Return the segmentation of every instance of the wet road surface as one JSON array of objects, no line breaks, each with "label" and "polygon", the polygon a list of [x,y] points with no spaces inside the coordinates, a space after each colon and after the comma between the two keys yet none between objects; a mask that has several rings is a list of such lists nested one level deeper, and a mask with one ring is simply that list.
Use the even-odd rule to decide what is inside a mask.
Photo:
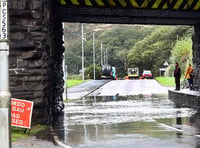
[{"label": "wet road surface", "polygon": [[79,99],[83,97],[84,96],[89,94],[97,89],[110,81],[111,80],[90,80],[92,81],[85,82],[81,84],[74,87],[70,88],[67,89],[67,98],[70,99]]},{"label": "wet road surface", "polygon": [[[61,140],[73,148],[152,148],[187,148],[200,147],[200,115],[198,112],[188,108],[176,108],[174,104],[168,99],[167,92],[167,88],[162,87],[153,80],[131,80],[129,81],[111,81],[95,92],[91,95],[71,102],[66,104],[65,113],[60,123],[56,125],[58,134]],[[112,88],[117,84],[121,87],[116,89]],[[114,83],[114,86],[110,85]]]},{"label": "wet road surface", "polygon": [[115,81],[112,81],[106,84],[102,87],[93,93],[92,95],[105,96],[113,96],[117,94],[121,96],[137,95],[142,94],[160,94],[165,93],[167,94],[169,88],[160,86],[160,85],[157,81],[153,80],[119,80]]}]

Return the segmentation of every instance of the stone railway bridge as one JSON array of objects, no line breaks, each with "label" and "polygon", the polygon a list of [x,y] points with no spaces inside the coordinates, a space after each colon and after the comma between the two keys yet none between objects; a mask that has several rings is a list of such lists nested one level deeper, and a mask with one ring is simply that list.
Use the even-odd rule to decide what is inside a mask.
[{"label": "stone railway bridge", "polygon": [[[152,24],[175,25],[194,25],[194,33],[192,37],[193,41],[193,63],[196,68],[200,65],[200,0],[118,0],[9,0],[10,18],[10,53],[9,58],[10,88],[12,97],[34,101],[33,122],[36,123],[47,123],[52,120],[53,115],[60,113],[63,108],[63,101],[62,94],[64,90],[63,70],[62,63],[64,50],[62,37],[63,33],[62,22],[102,23],[136,24]],[[200,85],[200,80],[196,80],[197,81]]]}]

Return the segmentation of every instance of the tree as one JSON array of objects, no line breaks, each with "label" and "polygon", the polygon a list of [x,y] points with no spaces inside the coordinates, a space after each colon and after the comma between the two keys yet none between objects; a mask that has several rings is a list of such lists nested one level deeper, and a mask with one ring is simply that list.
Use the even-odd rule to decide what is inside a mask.
[{"label": "tree", "polygon": [[170,59],[171,63],[173,63],[178,62],[182,70],[182,72],[183,74],[185,70],[188,63],[192,63],[192,42],[191,37],[186,37],[184,38],[183,38],[179,40],[177,40],[177,41],[171,52],[171,56]]},{"label": "tree", "polygon": [[159,27],[153,32],[148,36],[147,36],[142,40],[137,42],[133,47],[130,52],[128,56],[129,61],[129,65],[133,67],[138,67],[141,69],[147,69],[152,70],[155,76],[159,74],[159,68],[161,68],[166,60],[169,60],[171,53],[171,51],[177,40],[177,35],[178,33],[180,38],[183,36],[191,34],[190,33],[191,27],[185,26],[172,26],[174,27],[169,26],[165,26],[163,27]]}]

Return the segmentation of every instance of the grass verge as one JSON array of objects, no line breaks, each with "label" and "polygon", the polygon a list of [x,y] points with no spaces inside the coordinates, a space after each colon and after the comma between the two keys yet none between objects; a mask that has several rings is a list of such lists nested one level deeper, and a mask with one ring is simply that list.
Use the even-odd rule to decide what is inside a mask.
[{"label": "grass verge", "polygon": [[81,84],[81,83],[89,81],[90,80],[83,80],[85,81],[81,80],[67,80],[67,88],[68,88]]},{"label": "grass verge", "polygon": [[[155,79],[162,85],[164,86],[171,87],[175,87],[175,78],[173,77],[156,77]],[[182,86],[183,84],[183,82],[184,80],[182,76],[180,80],[181,84]]]},{"label": "grass verge", "polygon": [[174,77],[157,77],[155,78],[161,85],[169,87],[174,87],[175,85],[175,81]]},{"label": "grass verge", "polygon": [[[21,139],[27,138],[29,137],[28,134],[28,129],[27,131],[24,135],[24,130],[25,130],[24,128],[12,127],[11,130],[12,142],[16,142],[20,140]],[[35,135],[41,131],[47,128],[47,126],[45,125],[35,125],[37,126],[33,126],[30,133],[30,136],[34,136]]]}]

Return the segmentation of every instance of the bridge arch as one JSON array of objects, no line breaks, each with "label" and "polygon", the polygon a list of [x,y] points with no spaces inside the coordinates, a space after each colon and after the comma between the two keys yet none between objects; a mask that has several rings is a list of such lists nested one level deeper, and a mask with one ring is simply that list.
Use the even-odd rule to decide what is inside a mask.
[{"label": "bridge arch", "polygon": [[[33,117],[35,123],[45,123],[50,121],[53,115],[59,113],[63,108],[63,101],[62,94],[64,90],[63,87],[64,84],[62,66],[63,54],[64,50],[62,38],[63,33],[62,22],[102,23],[135,24],[150,24],[173,25],[194,25],[194,33],[192,38],[193,42],[193,63],[195,68],[198,68],[200,64],[200,14],[200,0],[183,1],[169,0],[83,0],[15,0],[13,1],[9,0],[10,16],[10,54],[9,58],[10,62],[10,89],[13,97],[30,100],[35,102]],[[200,79],[195,80],[200,84]]]}]

